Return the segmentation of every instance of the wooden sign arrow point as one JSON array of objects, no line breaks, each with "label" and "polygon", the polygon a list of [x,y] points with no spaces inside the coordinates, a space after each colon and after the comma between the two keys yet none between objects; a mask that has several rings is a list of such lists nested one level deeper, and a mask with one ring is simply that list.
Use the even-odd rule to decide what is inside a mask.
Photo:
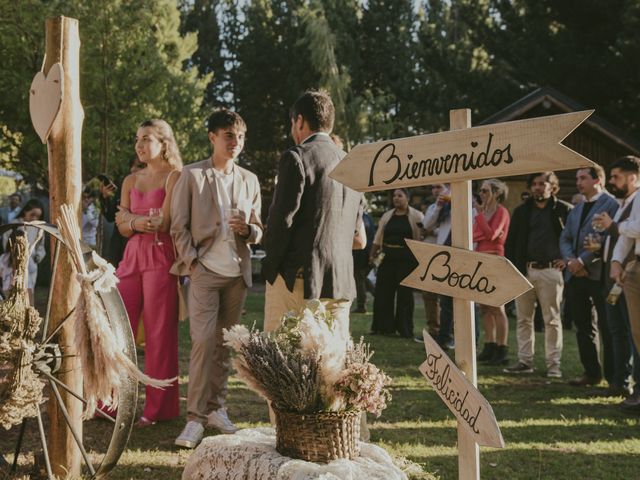
[{"label": "wooden sign arrow point", "polygon": [[519,175],[548,170],[568,169],[592,166],[594,163],[559,143],[592,114],[594,110],[587,110],[463,129],[357,145],[336,167],[330,175],[334,179],[358,191],[372,191],[448,182],[454,182],[495,177]]},{"label": "wooden sign arrow point", "polygon": [[500,256],[475,252],[463,249],[426,243],[413,240],[405,240],[419,263],[418,267],[401,282],[402,285],[422,290],[464,299],[491,306],[501,306],[533,288],[529,281],[518,271],[508,259]]}]

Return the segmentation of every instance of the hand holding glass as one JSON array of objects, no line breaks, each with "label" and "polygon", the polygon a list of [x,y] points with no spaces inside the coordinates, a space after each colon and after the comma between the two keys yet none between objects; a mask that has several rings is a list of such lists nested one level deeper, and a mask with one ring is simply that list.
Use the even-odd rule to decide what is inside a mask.
[{"label": "hand holding glass", "polygon": [[154,245],[164,245],[158,238],[158,230],[162,224],[163,220],[163,212],[161,208],[149,208],[149,220],[151,224],[155,227],[155,236]]},{"label": "hand holding glass", "polygon": [[601,222],[601,215],[599,214],[594,214],[594,215],[592,219],[592,227],[595,232],[603,232],[605,229]]},{"label": "hand holding glass", "polygon": [[226,208],[224,213],[229,229],[230,236],[229,234],[228,240],[232,242],[235,240],[233,233],[241,233],[240,229],[244,226],[245,220],[244,212],[238,208]]}]

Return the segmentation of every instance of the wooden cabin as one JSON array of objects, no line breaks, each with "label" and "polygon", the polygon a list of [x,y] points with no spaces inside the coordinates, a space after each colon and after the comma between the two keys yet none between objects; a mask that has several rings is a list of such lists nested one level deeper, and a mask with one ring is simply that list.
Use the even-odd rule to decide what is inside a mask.
[{"label": "wooden cabin", "polygon": [[[628,135],[598,115],[596,111],[563,141],[565,145],[604,167],[608,174],[610,164],[618,158],[625,155],[633,155],[640,156],[640,141]],[[582,105],[551,87],[542,87],[534,91],[481,122],[480,125],[498,123],[592,109],[592,106]],[[510,191],[506,206],[511,210],[520,203],[520,194],[526,190],[526,176],[516,176],[502,179],[508,182]],[[575,182],[575,170],[565,170],[556,172],[560,180],[560,188],[559,197],[567,201],[576,193]]]}]

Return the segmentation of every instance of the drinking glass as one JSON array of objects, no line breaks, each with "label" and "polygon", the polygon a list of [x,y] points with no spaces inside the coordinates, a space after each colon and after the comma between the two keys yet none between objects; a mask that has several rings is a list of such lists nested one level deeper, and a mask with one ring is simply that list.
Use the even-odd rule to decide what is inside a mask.
[{"label": "drinking glass", "polygon": [[241,215],[241,212],[239,208],[225,208],[224,212],[227,231],[227,240],[231,243],[235,243],[235,236],[229,225],[229,222],[233,217]]},{"label": "drinking glass", "polygon": [[[160,227],[163,221],[163,212],[161,208],[149,208],[149,219],[152,225],[153,225],[157,228]],[[155,237],[154,244],[157,245],[163,245],[163,242],[159,240],[158,236],[158,232],[156,229],[155,233]]]},{"label": "drinking glass", "polygon": [[601,225],[600,220],[600,214],[595,214],[592,219],[592,223],[591,225],[594,231],[598,233],[604,232],[605,228]]}]

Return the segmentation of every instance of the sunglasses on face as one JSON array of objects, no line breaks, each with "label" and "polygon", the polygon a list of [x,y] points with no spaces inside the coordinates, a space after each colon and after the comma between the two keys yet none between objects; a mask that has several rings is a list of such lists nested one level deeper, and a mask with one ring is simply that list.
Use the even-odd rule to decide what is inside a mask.
[{"label": "sunglasses on face", "polygon": [[479,191],[481,193],[490,193],[491,191],[490,189],[486,188],[480,188]]}]

